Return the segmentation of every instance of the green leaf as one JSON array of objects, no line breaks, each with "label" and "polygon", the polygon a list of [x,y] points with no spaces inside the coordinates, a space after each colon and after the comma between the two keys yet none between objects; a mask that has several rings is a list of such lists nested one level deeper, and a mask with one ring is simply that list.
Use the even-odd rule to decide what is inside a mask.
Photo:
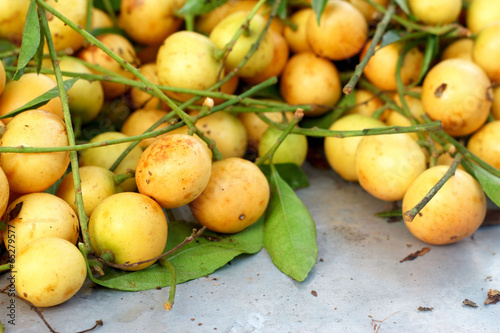
[{"label": "green leaf", "polygon": [[99,35],[111,33],[120,35],[124,37],[128,38],[124,30],[118,27],[108,27],[104,28],[93,29],[91,34],[95,37],[99,36]]},{"label": "green leaf", "polygon": [[312,0],[312,9],[314,10],[317,20],[318,26],[320,23],[321,16],[328,1],[329,0]]},{"label": "green leaf", "polygon": [[[36,109],[48,103],[52,99],[59,96],[58,86],[56,86],[22,106],[4,115],[0,116],[0,119],[9,118],[27,110],[31,110]],[[63,82],[65,91],[68,91],[79,78],[71,78]]]},{"label": "green leaf", "polygon": [[307,118],[301,121],[300,126],[304,128],[311,128],[315,127],[323,129],[327,129],[350,108],[355,105],[355,91],[352,91],[350,95],[345,95],[339,102],[334,110],[320,117],[311,118]]},{"label": "green leaf", "polygon": [[40,26],[37,13],[36,6],[36,0],[31,0],[26,17],[25,25],[24,25],[22,42],[19,56],[18,60],[17,69],[12,79],[18,81],[23,74],[24,68],[33,57],[37,51],[41,39]]},{"label": "green leaf", "polygon": [[227,2],[229,0],[207,0],[203,1],[197,0],[187,0],[182,8],[178,12],[179,14],[190,15],[200,15],[205,14],[211,11]]},{"label": "green leaf", "polygon": [[[177,274],[177,284],[205,276],[225,265],[236,256],[246,253],[250,255],[261,250],[263,246],[263,217],[254,224],[240,233],[234,234],[220,234],[209,231],[205,231],[202,236],[187,244],[166,258],[175,267]],[[156,263],[142,271],[129,272],[111,268],[105,269],[105,275],[97,278],[89,277],[98,284],[110,288],[122,290],[133,291],[153,289],[157,287],[163,287],[170,286],[171,278],[170,271],[160,263]],[[169,235],[165,252],[171,249],[180,243],[187,237],[191,235],[193,227],[182,221],[169,222]]]},{"label": "green leaf", "polygon": [[42,66],[43,60],[44,47],[45,43],[45,38],[44,34],[40,34],[40,38],[38,47],[34,56],[35,63],[36,67],[37,74],[39,74]]},{"label": "green leaf", "polygon": [[[286,0],[282,0],[279,5],[277,9],[277,16],[283,20],[285,20],[287,17],[287,2]],[[268,4],[272,7],[276,0],[267,0]]]},{"label": "green leaf", "polygon": [[[120,9],[121,0],[110,0],[111,8],[115,11],[119,11]],[[100,0],[96,1],[94,0],[94,7],[95,7],[102,10],[106,12],[106,6],[104,2],[105,1]]]},{"label": "green leaf", "polygon": [[478,181],[486,194],[496,205],[500,207],[500,178],[490,173],[476,164],[474,163],[470,163],[467,165],[471,166]]},{"label": "green leaf", "polygon": [[280,176],[275,168],[272,167],[271,174],[271,184],[272,192],[266,215],[264,231],[264,244],[274,263],[281,271],[298,281],[303,281],[307,276],[317,261],[318,249],[316,238],[316,230],[314,221],[305,206],[292,189]]},{"label": "green leaf", "polygon": [[389,30],[384,33],[384,34],[381,39],[381,44],[380,48],[384,48],[383,47],[396,42],[402,39],[402,37],[406,34],[405,31],[397,30]]},{"label": "green leaf", "polygon": [[[296,164],[292,163],[286,163],[284,164],[274,164],[278,172],[282,177],[283,179],[292,189],[305,188],[309,186],[309,182],[307,176],[301,167]],[[271,167],[267,164],[263,164],[259,166],[266,177],[270,182],[271,172]]]},{"label": "green leaf", "polygon": [[402,9],[405,14],[410,15],[411,15],[411,11],[409,7],[408,0],[395,0],[395,3]]},{"label": "green leaf", "polygon": [[411,84],[411,86],[415,86],[419,84],[427,72],[432,62],[437,55],[439,51],[439,37],[434,35],[430,35],[427,39],[423,62],[420,70],[419,77],[416,81]]}]

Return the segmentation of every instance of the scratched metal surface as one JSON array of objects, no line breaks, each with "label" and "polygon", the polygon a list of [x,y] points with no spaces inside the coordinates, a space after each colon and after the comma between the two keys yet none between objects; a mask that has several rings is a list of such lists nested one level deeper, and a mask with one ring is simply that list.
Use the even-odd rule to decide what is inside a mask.
[{"label": "scratched metal surface", "polygon": [[[450,246],[430,246],[430,252],[412,261],[400,263],[401,259],[427,245],[414,238],[406,229],[403,223],[387,223],[384,219],[374,218],[374,213],[391,209],[390,204],[372,198],[357,185],[344,182],[332,172],[316,170],[306,164],[305,168],[310,177],[311,187],[299,190],[298,194],[309,208],[317,226],[320,259],[306,280],[301,283],[293,281],[275,268],[265,250],[255,255],[236,258],[232,263],[207,277],[179,285],[173,311],[166,312],[162,305],[168,297],[168,289],[139,292],[123,292],[91,287],[89,283],[71,300],[57,307],[44,309],[43,314],[58,332],[75,332],[91,327],[96,319],[102,319],[105,325],[94,332],[354,332],[399,332],[499,332],[500,305],[483,305],[488,289],[500,289],[500,227],[483,227],[478,230],[473,239],[469,238]],[[16,326],[7,324],[8,296],[2,295],[1,321],[6,324],[7,332],[47,332],[45,326],[36,314],[20,301],[16,301]],[[462,305],[464,298],[478,303],[477,309]],[[418,311],[419,306],[434,308],[429,312]]]}]

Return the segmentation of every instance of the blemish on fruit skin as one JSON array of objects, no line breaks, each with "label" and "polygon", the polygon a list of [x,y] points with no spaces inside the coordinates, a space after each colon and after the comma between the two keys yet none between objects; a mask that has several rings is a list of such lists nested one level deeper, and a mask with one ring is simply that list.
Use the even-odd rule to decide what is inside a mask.
[{"label": "blemish on fruit skin", "polygon": [[447,83],[443,83],[439,86],[438,86],[434,92],[435,97],[438,98],[442,97],[443,94],[447,87]]}]

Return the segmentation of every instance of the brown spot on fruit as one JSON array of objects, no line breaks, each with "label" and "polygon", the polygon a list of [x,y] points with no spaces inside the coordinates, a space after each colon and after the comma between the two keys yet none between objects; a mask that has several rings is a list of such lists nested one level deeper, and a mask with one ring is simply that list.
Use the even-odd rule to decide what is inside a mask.
[{"label": "brown spot on fruit", "polygon": [[442,97],[442,95],[446,89],[447,88],[447,84],[445,83],[443,83],[439,86],[438,86],[434,92],[435,97],[438,98]]}]

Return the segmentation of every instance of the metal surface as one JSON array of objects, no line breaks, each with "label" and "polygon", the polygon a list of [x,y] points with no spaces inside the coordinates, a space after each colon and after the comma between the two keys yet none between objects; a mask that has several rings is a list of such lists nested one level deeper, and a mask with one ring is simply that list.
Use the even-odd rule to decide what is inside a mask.
[{"label": "metal surface", "polygon": [[[98,318],[104,320],[104,326],[93,332],[356,332],[500,332],[500,303],[484,305],[488,289],[500,289],[500,226],[480,228],[473,237],[448,246],[430,246],[430,252],[411,261],[399,262],[406,256],[428,245],[419,241],[410,234],[403,223],[390,223],[373,215],[377,212],[391,210],[391,204],[375,199],[366,193],[356,184],[344,182],[331,171],[323,171],[304,166],[310,178],[311,187],[297,192],[309,209],[317,225],[319,250],[319,260],[307,279],[302,284],[292,280],[283,274],[274,266],[265,249],[255,255],[238,257],[226,266],[207,277],[178,285],[175,305],[170,313],[164,310],[163,303],[168,299],[168,288],[141,292],[124,292],[104,289],[87,283],[75,297],[60,306],[44,309],[43,314],[58,332],[75,332],[91,327]],[[38,316],[18,299],[16,303],[16,326],[9,325],[5,314],[0,317],[8,332],[44,332],[48,331]],[[9,298],[2,294],[2,313],[7,313]],[[465,298],[476,302],[478,307],[474,308],[462,305]],[[432,311],[424,312],[417,310],[421,307],[433,307]]]}]

